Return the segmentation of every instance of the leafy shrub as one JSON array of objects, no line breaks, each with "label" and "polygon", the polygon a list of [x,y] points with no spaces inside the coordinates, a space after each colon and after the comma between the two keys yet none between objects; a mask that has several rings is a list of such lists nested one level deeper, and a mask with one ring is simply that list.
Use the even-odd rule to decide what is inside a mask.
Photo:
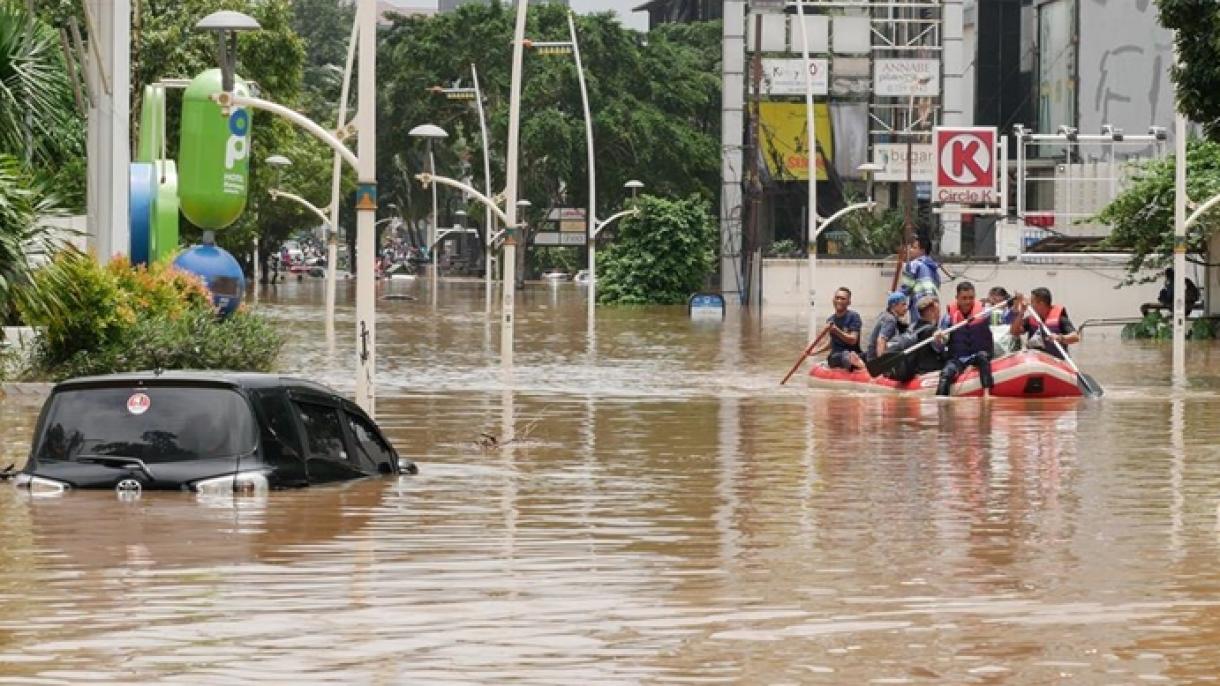
[{"label": "leafy shrub", "polygon": [[767,252],[767,256],[780,258],[795,257],[799,255],[799,251],[795,242],[790,239],[782,239],[773,242]]},{"label": "leafy shrub", "polygon": [[[1168,340],[1172,338],[1173,332],[1171,315],[1165,315],[1159,310],[1153,310],[1144,316],[1143,320],[1137,323],[1124,325],[1120,336],[1125,339],[1141,339]],[[1192,321],[1186,335],[1188,339],[1197,340],[1205,340],[1214,339],[1220,336],[1220,330],[1216,321],[1205,318],[1198,318]]]},{"label": "leafy shrub", "polygon": [[695,194],[684,200],[668,200],[650,196],[641,196],[638,201],[639,215],[624,220],[614,241],[608,249],[598,254],[598,298],[600,302],[616,304],[684,304],[691,293],[699,290],[714,266],[717,240],[716,233],[706,200]]},{"label": "leafy shrub", "polygon": [[74,250],[63,250],[50,264],[36,272],[29,286],[17,291],[15,301],[26,323],[41,328],[25,377],[59,379],[80,375],[155,368],[225,369],[266,371],[273,365],[283,339],[261,318],[243,309],[223,321],[216,317],[208,291],[197,277],[164,264],[133,269],[126,260],[116,259],[102,267],[94,258]]}]

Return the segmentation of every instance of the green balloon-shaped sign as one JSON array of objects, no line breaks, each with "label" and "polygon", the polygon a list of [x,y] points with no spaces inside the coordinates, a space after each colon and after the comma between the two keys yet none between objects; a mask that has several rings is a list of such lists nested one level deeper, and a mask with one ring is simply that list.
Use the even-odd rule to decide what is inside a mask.
[{"label": "green balloon-shaped sign", "polygon": [[[230,225],[242,214],[247,200],[250,140],[252,119],[250,111],[243,107],[231,108],[226,117],[211,97],[222,91],[222,77],[219,68],[200,73],[185,90],[182,112],[178,173],[178,187],[181,212],[196,226],[207,229],[221,229]],[[234,88],[236,95],[250,95],[245,82],[237,78]]]}]

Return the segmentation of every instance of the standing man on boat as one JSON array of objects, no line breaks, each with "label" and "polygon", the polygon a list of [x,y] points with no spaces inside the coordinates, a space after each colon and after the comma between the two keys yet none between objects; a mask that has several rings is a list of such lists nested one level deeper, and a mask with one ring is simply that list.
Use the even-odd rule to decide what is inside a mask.
[{"label": "standing man on boat", "polygon": [[900,288],[908,297],[908,307],[911,312],[916,312],[917,302],[924,297],[929,296],[939,299],[939,289],[941,284],[939,274],[940,265],[929,255],[931,243],[926,233],[920,231],[908,247],[909,259],[903,269]]},{"label": "standing man on boat", "polygon": [[866,360],[879,356],[887,351],[887,343],[908,330],[906,319],[908,311],[908,302],[905,294],[900,291],[893,291],[887,298],[886,310],[878,316],[872,328],[864,354]]},{"label": "standing man on boat", "polygon": [[[917,302],[918,319],[913,322],[907,332],[897,337],[887,348],[886,352],[891,352],[904,350],[931,337],[938,329],[941,316],[939,301],[935,297],[925,296]],[[884,375],[904,383],[919,375],[941,370],[944,365],[943,353],[930,344],[904,357],[901,363]]]},{"label": "standing man on boat", "polygon": [[994,386],[990,362],[994,349],[994,343],[989,318],[976,316],[984,310],[982,304],[976,300],[975,288],[972,283],[964,281],[957,285],[955,302],[950,304],[940,323],[940,330],[935,334],[939,342],[943,345],[945,334],[943,330],[967,320],[971,322],[950,334],[947,346],[949,358],[941,372],[937,395],[949,396],[954,381],[969,365],[978,368],[980,381],[986,393]]},{"label": "standing man on boat", "polygon": [[[1031,290],[1028,306],[1022,293],[1016,294],[1013,301],[1014,316],[1010,331],[1014,337],[1018,337],[1023,333],[1028,334],[1028,347],[1039,349],[1059,359],[1064,359],[1059,347],[1066,353],[1068,346],[1080,342],[1080,336],[1062,305],[1053,305],[1051,292],[1047,288],[1042,287]],[[1046,332],[1039,325],[1033,316],[1026,313],[1026,308],[1032,308],[1045,324]],[[1055,346],[1052,341],[1058,342],[1060,346]],[[1047,331],[1051,339],[1047,341]]]},{"label": "standing man on boat", "polygon": [[862,322],[860,315],[849,307],[851,303],[851,291],[845,287],[841,287],[835,291],[833,298],[834,314],[827,319],[830,341],[830,353],[827,359],[827,365],[832,368],[840,368],[849,370],[862,369],[866,366],[860,356],[861,350],[860,345]]}]

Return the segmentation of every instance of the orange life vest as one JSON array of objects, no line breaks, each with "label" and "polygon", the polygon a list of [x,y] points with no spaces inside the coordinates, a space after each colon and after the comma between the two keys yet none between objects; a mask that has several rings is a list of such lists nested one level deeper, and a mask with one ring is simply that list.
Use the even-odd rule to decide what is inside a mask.
[{"label": "orange life vest", "polygon": [[950,303],[946,309],[950,317],[950,325],[955,325],[969,318],[977,315],[981,312],[983,308],[980,302],[976,300],[970,313],[969,317],[964,316],[958,307],[956,302]]},{"label": "orange life vest", "polygon": [[[1053,305],[1043,321],[1047,329],[1053,334],[1061,334],[1061,320],[1064,309],[1062,305]],[[1034,329],[1035,331],[1039,329],[1036,319],[1031,315],[1027,320],[1030,328]]]}]

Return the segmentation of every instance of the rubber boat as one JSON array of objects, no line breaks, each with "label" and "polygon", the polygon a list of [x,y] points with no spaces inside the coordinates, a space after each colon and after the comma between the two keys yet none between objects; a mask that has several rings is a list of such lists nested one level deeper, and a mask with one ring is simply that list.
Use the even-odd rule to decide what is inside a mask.
[{"label": "rubber boat", "polygon": [[[992,372],[995,384],[990,394],[995,397],[1029,398],[1081,397],[1075,373],[1068,364],[1041,351],[1020,351],[992,361]],[[809,384],[814,387],[886,392],[919,395],[935,395],[940,373],[931,372],[902,383],[884,376],[872,377],[864,370],[850,371],[830,368],[823,363],[813,366],[809,376]],[[958,377],[951,389],[951,396],[978,397],[984,395],[976,368],[969,368]]]}]

